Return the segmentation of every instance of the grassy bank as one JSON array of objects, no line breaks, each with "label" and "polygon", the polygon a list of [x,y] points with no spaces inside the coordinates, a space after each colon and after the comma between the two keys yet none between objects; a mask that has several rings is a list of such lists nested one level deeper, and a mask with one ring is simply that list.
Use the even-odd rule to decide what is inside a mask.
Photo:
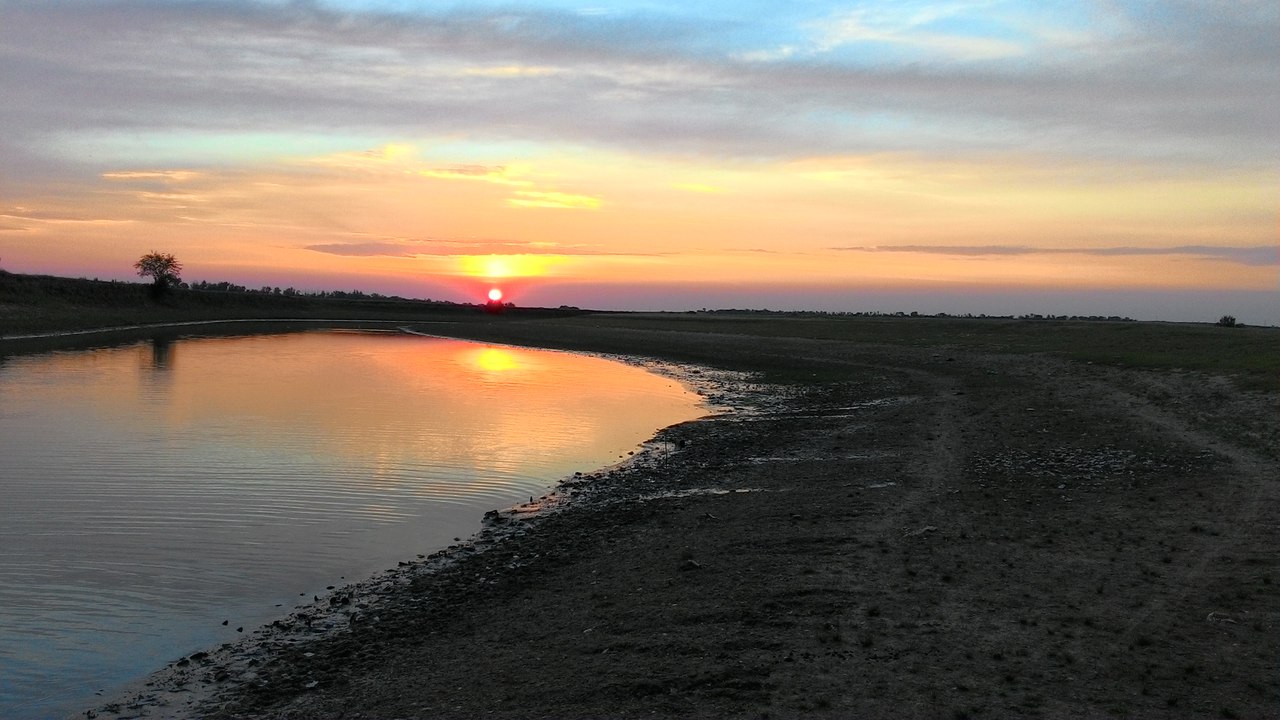
[{"label": "grassy bank", "polygon": [[[764,313],[608,313],[515,308],[495,317],[480,306],[389,298],[328,298],[249,292],[176,291],[160,300],[151,296],[148,285],[0,273],[0,337],[117,326],[219,319],[332,320],[384,320],[411,323],[449,322],[456,325],[449,333],[481,339],[520,342],[567,348],[634,352],[635,333],[719,335],[729,338],[795,339],[898,346],[929,354],[960,350],[1021,354],[1048,353],[1081,362],[1172,371],[1192,371],[1230,377],[1241,388],[1280,391],[1280,327],[1222,327],[1208,324],[988,318],[817,315]],[[771,355],[763,349],[746,363],[783,379],[795,364],[785,355]],[[715,364],[725,358],[688,355],[685,359]],[[681,349],[673,346],[667,354],[681,358]],[[807,368],[802,380],[823,370]]]},{"label": "grassy bank", "polygon": [[[1051,354],[1078,362],[1169,371],[1189,371],[1229,377],[1241,388],[1280,391],[1280,328],[1226,327],[1204,324],[958,318],[835,316],[819,317],[710,313],[679,314],[599,313],[576,317],[547,319],[532,322],[512,321],[450,330],[475,339],[543,344],[569,349],[602,349],[627,353],[635,334],[712,336],[881,345],[915,349],[924,357],[962,350],[1011,354]],[[770,371],[774,380],[782,380],[799,365],[792,356],[771,354],[765,342],[753,353],[735,354],[736,362],[751,365],[741,368]],[[677,347],[663,354],[681,359],[720,365],[730,359],[712,354],[684,355]],[[824,369],[808,367],[792,380],[820,378]]]},{"label": "grassy bank", "polygon": [[787,323],[771,322],[768,318],[676,316],[638,321],[647,325],[708,332],[732,332],[774,337],[800,337],[909,346],[929,350],[944,350],[949,347],[990,352],[1057,354],[1077,361],[1169,370],[1177,369],[1236,375],[1247,385],[1274,388],[1280,375],[1280,328],[1222,327],[1210,324],[965,318],[903,317],[812,318]]}]

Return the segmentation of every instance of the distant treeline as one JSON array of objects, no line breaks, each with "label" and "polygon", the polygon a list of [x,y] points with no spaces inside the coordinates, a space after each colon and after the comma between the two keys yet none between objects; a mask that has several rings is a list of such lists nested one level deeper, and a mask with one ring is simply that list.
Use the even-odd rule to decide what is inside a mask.
[{"label": "distant treeline", "polygon": [[179,283],[159,295],[149,283],[18,274],[0,270],[0,337],[95,328],[200,320],[253,319],[422,320],[509,314],[524,317],[564,316],[582,313],[579,309],[564,307],[556,309],[518,308],[509,303],[482,305],[405,298],[358,291],[303,292],[295,288],[265,287],[254,289],[228,282]]},{"label": "distant treeline", "polygon": [[[59,301],[74,304],[132,305],[154,299],[149,293],[151,284],[128,281],[73,278],[55,276],[18,274],[0,270],[0,302],[27,304],[35,302]],[[467,305],[442,300],[414,299],[364,292],[359,290],[307,292],[291,287],[286,288],[269,286],[251,288],[226,281],[218,282],[199,281],[194,283],[181,282],[174,286],[169,302],[193,301],[199,304],[202,294],[244,294],[251,305],[253,297],[265,297],[323,300],[360,300],[421,305],[467,307]]]},{"label": "distant treeline", "polygon": [[690,314],[756,315],[798,317],[873,317],[900,318],[907,317],[944,318],[1026,320],[1136,322],[1133,318],[1124,316],[1078,315],[1045,315],[1034,313],[1018,315],[995,315],[966,313],[960,314],[939,313],[933,314],[915,312],[849,311],[779,311],[764,309],[704,309],[686,312]]},{"label": "distant treeline", "polygon": [[360,290],[342,291],[311,291],[299,290],[293,287],[265,286],[258,288],[252,288],[224,281],[220,282],[197,281],[192,283],[183,282],[178,285],[178,289],[202,292],[247,293],[288,297],[301,297],[343,299],[361,299],[384,300],[452,305],[458,305],[452,301],[425,299],[412,299],[394,295],[384,295],[376,292],[366,293]]},{"label": "distant treeline", "polygon": [[[357,290],[307,291],[296,288],[264,285],[256,289],[225,281],[213,282],[180,282],[171,301],[199,304],[226,304],[214,298],[238,295],[244,298],[235,305],[263,306],[254,299],[290,298],[295,308],[301,300],[326,301],[355,301],[364,305],[380,304],[386,307],[429,307],[442,310],[472,308],[480,306],[443,300],[417,299]],[[53,276],[13,274],[0,269],[0,303],[30,304],[35,297],[72,303],[117,306],[131,305],[147,301],[148,284],[126,281],[77,279]],[[772,316],[777,317],[948,318],[1047,321],[1081,321],[1136,322],[1132,317],[1111,315],[1044,315],[1036,313],[997,315],[966,313],[961,314],[869,311],[791,311],[760,309],[704,309],[685,311],[690,314]],[[581,312],[577,307],[561,305],[556,312]],[[515,306],[504,302],[503,307],[509,309]],[[1235,325],[1235,319],[1225,315]]]}]

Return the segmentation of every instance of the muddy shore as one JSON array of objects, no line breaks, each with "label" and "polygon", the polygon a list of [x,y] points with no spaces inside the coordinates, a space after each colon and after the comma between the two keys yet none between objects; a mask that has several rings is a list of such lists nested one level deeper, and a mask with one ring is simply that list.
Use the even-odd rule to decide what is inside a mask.
[{"label": "muddy shore", "polygon": [[126,698],[87,715],[101,717],[303,718],[888,717],[1274,717],[1280,709],[1280,502],[1280,414],[1273,394],[1241,392],[1223,378],[1089,366],[1040,356],[924,351],[830,341],[510,324],[463,331],[481,339],[638,354],[747,370],[788,371],[785,384],[760,384],[732,394],[742,411],[671,427],[655,439],[660,450],[623,467],[567,480],[555,511],[516,508],[490,516],[475,542],[408,563],[387,576],[322,598],[322,611],[306,610],[259,632],[253,645],[184,658]]}]

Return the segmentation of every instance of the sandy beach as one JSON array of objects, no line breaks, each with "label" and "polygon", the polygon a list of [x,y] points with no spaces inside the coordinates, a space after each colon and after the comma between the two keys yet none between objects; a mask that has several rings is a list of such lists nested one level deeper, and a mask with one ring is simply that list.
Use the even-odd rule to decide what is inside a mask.
[{"label": "sandy beach", "polygon": [[343,589],[235,646],[183,658],[118,702],[89,712],[90,717],[321,718],[838,717],[1269,717],[1277,710],[1278,592],[1277,415],[1274,394],[1238,391],[1222,378],[1071,363],[1044,356],[933,352],[819,340],[732,337],[511,323],[456,333],[491,340],[647,354],[710,365],[787,367],[805,381],[771,384],[688,370],[738,410],[670,428],[655,437],[655,451],[621,467],[568,479],[540,513],[524,506],[490,514],[478,537],[428,558],[411,558],[386,576]]}]

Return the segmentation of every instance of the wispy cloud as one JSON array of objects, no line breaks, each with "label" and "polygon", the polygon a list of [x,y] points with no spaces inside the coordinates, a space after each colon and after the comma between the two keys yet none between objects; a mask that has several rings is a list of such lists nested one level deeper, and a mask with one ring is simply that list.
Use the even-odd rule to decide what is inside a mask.
[{"label": "wispy cloud", "polygon": [[[338,10],[321,3],[179,2],[144,0],[42,2],[7,1],[0,36],[3,55],[0,161],[34,161],[28,148],[40,148],[46,162],[67,161],[55,152],[65,138],[91,132],[102,142],[178,130],[209,135],[288,126],[337,133],[389,133],[405,137],[467,136],[477,138],[599,144],[626,151],[697,152],[722,157],[802,157],[834,152],[1036,150],[1049,154],[1211,161],[1259,167],[1279,150],[1273,111],[1280,99],[1274,48],[1280,17],[1264,3],[1223,3],[1207,14],[1197,3],[1169,2],[1152,9],[1140,6],[1046,5],[1038,13],[1007,2],[887,3],[851,12],[817,4],[804,11],[759,5],[755,21],[715,17],[709,7],[590,15],[528,5],[491,9],[454,5],[420,11]],[[826,47],[826,53],[776,51],[745,39],[764,32],[793,38],[782,45]],[[856,49],[866,45],[911,49],[911,62],[886,63]],[[952,66],[946,58],[983,59],[976,65]],[[886,130],[876,118],[911,118]]]},{"label": "wispy cloud", "polygon": [[361,243],[329,243],[304,246],[305,249],[328,254],[349,257],[395,257],[410,258],[426,254],[442,254],[421,252],[422,248],[415,248],[411,245],[397,242],[365,242]]},{"label": "wispy cloud", "polygon": [[70,213],[48,210],[31,210],[24,208],[11,208],[6,211],[0,213],[0,219],[12,221],[16,221],[12,227],[21,228],[29,228],[33,224],[40,224],[57,225],[62,224],[73,225],[116,225],[127,224],[134,221],[127,219],[107,218],[75,213]]},{"label": "wispy cloud", "polygon": [[409,258],[425,256],[449,256],[495,254],[550,254],[546,249],[537,247],[530,243],[496,240],[465,240],[393,238],[368,241],[353,241],[315,244],[304,246],[305,249],[328,254],[351,257],[394,257]]},{"label": "wispy cloud", "polygon": [[865,44],[894,46],[909,49],[919,56],[963,60],[993,60],[1027,55],[1029,50],[1024,43],[977,32],[972,28],[967,32],[956,31],[944,32],[931,29],[941,20],[963,16],[974,9],[962,7],[973,3],[930,3],[929,8],[903,12],[901,7],[888,6],[874,10],[865,8],[844,12],[819,25],[817,31],[816,50],[830,52],[850,45]]},{"label": "wispy cloud", "polygon": [[386,148],[355,153],[343,153],[311,161],[321,166],[366,168],[370,161],[380,168],[390,167],[394,172],[410,174],[417,177],[438,180],[486,183],[514,188],[505,203],[510,207],[591,210],[599,209],[603,203],[601,198],[590,195],[566,192],[545,187],[534,177],[532,168],[503,165],[488,165],[475,163],[444,166],[427,166],[418,156],[417,149],[406,145],[397,145]]},{"label": "wispy cloud", "polygon": [[517,190],[514,197],[507,200],[507,204],[517,207],[586,210],[594,210],[600,208],[603,202],[600,198],[591,196],[550,191]]},{"label": "wispy cloud", "polygon": [[478,181],[516,188],[505,202],[508,206],[520,208],[538,208],[588,210],[598,210],[603,204],[601,198],[584,194],[571,193],[547,189],[537,189],[538,182],[523,175],[526,170],[512,168],[505,166],[491,166],[471,164],[419,170],[415,173],[421,177],[449,180]]},{"label": "wispy cloud", "polygon": [[750,248],[732,248],[725,251],[734,254],[775,255],[784,255],[793,256],[808,255],[812,253],[790,250],[784,250],[756,247]]},{"label": "wispy cloud", "polygon": [[1133,247],[1127,246],[1096,248],[1062,248],[1003,245],[968,246],[908,245],[888,246],[847,246],[830,248],[834,250],[879,253],[908,253],[968,257],[1042,255],[1129,256],[1185,256],[1252,266],[1280,265],[1280,246],[1215,246],[1193,245],[1162,247]]},{"label": "wispy cloud", "polygon": [[516,78],[541,77],[556,74],[560,70],[552,67],[509,65],[467,68],[463,71],[464,75],[483,77]]},{"label": "wispy cloud", "polygon": [[147,170],[145,171],[119,171],[102,173],[102,177],[109,180],[125,180],[129,181],[152,180],[170,182],[183,182],[200,177],[201,173],[188,170]]},{"label": "wispy cloud", "polygon": [[471,180],[511,186],[526,187],[533,184],[528,180],[519,178],[505,166],[489,166],[474,164],[417,170],[416,174],[422,177],[451,180]]},{"label": "wispy cloud", "polygon": [[427,256],[541,255],[602,257],[613,256],[655,257],[663,253],[620,252],[597,246],[506,240],[438,239],[385,239],[372,241],[357,241],[315,244],[304,246],[306,250],[348,257],[394,257],[409,258]]}]

